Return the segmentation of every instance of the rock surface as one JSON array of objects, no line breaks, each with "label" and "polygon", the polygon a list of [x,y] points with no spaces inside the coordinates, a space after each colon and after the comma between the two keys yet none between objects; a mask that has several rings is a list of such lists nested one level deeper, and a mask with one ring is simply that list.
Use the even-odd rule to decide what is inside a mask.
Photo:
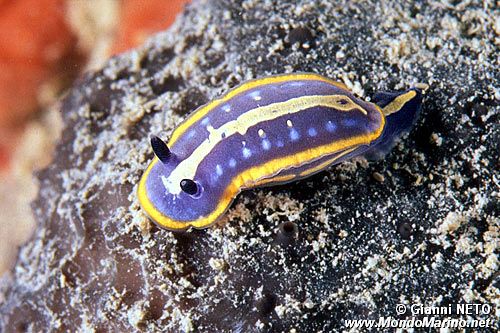
[{"label": "rock surface", "polygon": [[[110,60],[102,70],[84,76],[60,104],[65,127],[52,165],[38,174],[40,193],[32,207],[38,224],[30,241],[21,248],[15,269],[1,286],[0,324],[2,331],[111,331],[290,332],[343,330],[345,319],[377,319],[381,316],[396,316],[396,303],[442,306],[458,303],[499,303],[499,219],[498,215],[499,67],[500,19],[493,1],[454,1],[447,4],[436,1],[400,4],[374,1],[221,1],[194,1],[172,29],[155,37],[141,48]],[[313,71],[345,82],[359,95],[371,96],[375,91],[404,89],[419,83],[430,84],[421,119],[411,133],[383,160],[371,163],[361,160],[343,164],[299,183],[241,193],[222,223],[210,229],[176,233],[158,229],[141,213],[135,193],[139,178],[152,156],[147,136],[154,132],[166,138],[187,113],[238,83],[254,77],[293,71]],[[496,318],[494,311],[483,318]]]}]

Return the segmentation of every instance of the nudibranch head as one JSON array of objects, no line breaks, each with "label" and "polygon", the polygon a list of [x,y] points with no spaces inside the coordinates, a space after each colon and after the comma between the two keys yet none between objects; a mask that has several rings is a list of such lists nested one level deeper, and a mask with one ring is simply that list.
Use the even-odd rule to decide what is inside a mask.
[{"label": "nudibranch head", "polygon": [[[221,217],[239,192],[244,189],[284,183],[307,177],[332,165],[377,148],[384,134],[397,135],[395,131],[391,134],[387,130],[386,119],[398,113],[409,102],[397,104],[390,101],[384,107],[358,99],[344,85],[315,74],[290,74],[263,78],[247,82],[197,110],[175,129],[168,144],[156,137],[151,137],[151,144],[156,156],[143,175],[139,184],[138,195],[141,205],[148,215],[159,225],[172,230],[185,229],[189,227],[203,228],[212,224]],[[392,110],[391,116],[383,114]]]}]

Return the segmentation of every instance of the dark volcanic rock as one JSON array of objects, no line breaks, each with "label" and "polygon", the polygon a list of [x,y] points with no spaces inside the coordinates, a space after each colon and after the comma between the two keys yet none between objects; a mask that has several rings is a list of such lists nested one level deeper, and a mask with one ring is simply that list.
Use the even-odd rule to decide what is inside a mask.
[{"label": "dark volcanic rock", "polygon": [[[170,31],[158,35],[140,49],[110,60],[102,70],[85,76],[69,93],[60,107],[66,125],[53,164],[38,174],[41,190],[33,206],[38,225],[31,240],[21,250],[11,277],[3,281],[0,310],[2,331],[120,331],[145,330],[220,332],[302,332],[343,330],[345,319],[377,319],[381,316],[396,316],[396,303],[444,306],[457,303],[499,303],[499,230],[498,205],[499,79],[498,44],[500,28],[494,1],[412,2],[382,4],[378,1],[224,1],[194,2]],[[300,182],[284,186],[247,192],[240,195],[222,223],[210,229],[176,233],[158,229],[141,213],[135,193],[138,181],[152,155],[148,136],[153,133],[166,138],[187,112],[244,80],[269,74],[309,70],[343,81],[358,94],[370,96],[376,91],[408,88],[419,82],[430,84],[419,124],[384,160],[367,164],[364,160],[347,163]],[[494,319],[494,312],[483,317]]]}]

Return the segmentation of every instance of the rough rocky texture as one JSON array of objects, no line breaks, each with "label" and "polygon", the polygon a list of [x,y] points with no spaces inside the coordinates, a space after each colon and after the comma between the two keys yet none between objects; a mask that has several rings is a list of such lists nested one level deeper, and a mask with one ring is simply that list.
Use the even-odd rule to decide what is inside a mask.
[{"label": "rough rocky texture", "polygon": [[[194,2],[170,31],[160,34],[142,48],[109,61],[100,71],[86,75],[64,99],[61,109],[66,126],[52,165],[38,174],[41,190],[33,206],[38,225],[31,240],[21,248],[13,275],[3,281],[0,311],[2,332],[51,329],[57,331],[127,331],[131,330],[269,332],[342,330],[345,319],[375,319],[383,315],[395,316],[396,303],[446,306],[451,303],[499,303],[500,285],[498,256],[499,230],[498,204],[499,71],[500,18],[493,1],[433,1],[399,4],[391,2],[343,1],[226,1]],[[139,177],[152,156],[147,137],[152,132],[166,137],[188,112],[240,82],[258,76],[292,71],[313,71],[344,81],[359,94],[369,96],[375,91],[406,88],[418,82],[430,84],[421,119],[412,132],[383,160],[371,163],[361,160],[339,166],[298,183],[240,194],[222,224],[206,230],[175,233],[158,229],[140,211],[135,193]]]}]

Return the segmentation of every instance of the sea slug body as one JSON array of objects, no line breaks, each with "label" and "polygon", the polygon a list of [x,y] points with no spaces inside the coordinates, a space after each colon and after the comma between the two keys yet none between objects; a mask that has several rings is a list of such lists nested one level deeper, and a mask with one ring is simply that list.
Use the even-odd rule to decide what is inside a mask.
[{"label": "sea slug body", "polygon": [[401,134],[409,130],[418,116],[422,100],[422,92],[415,88],[399,93],[379,93],[374,96],[373,103],[363,101],[353,95],[346,86],[316,74],[298,73],[266,77],[246,82],[228,92],[223,96],[199,108],[174,130],[168,144],[153,135],[151,144],[156,156],[141,178],[138,189],[139,201],[146,213],[159,225],[168,229],[205,228],[221,217],[241,190],[265,185],[269,186],[297,180],[311,175],[355,156],[363,155],[372,158],[380,157],[390,150]]}]

